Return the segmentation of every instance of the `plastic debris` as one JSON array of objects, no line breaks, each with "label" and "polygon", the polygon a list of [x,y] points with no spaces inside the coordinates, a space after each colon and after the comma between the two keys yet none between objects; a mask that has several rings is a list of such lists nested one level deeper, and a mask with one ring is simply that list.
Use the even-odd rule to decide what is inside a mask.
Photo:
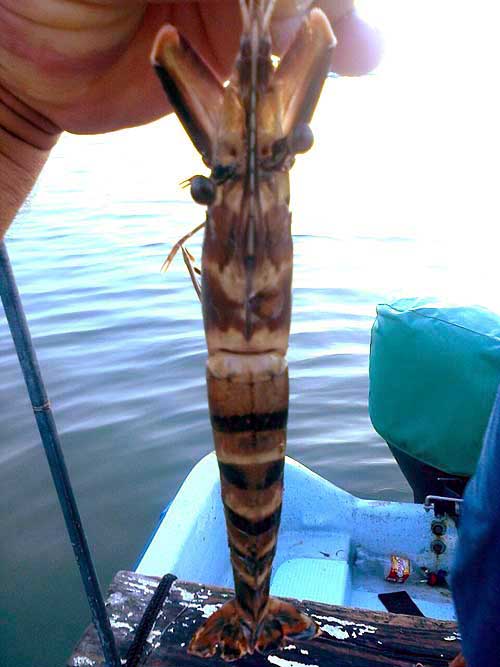
[{"label": "plastic debris", "polygon": [[410,560],[404,557],[392,554],[390,558],[390,566],[386,574],[385,579],[390,582],[397,583],[404,583],[410,575],[411,570],[410,565]]}]

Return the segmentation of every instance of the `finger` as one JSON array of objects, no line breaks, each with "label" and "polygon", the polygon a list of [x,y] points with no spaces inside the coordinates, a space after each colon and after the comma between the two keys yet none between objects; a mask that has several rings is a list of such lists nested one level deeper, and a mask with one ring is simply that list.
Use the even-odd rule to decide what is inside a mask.
[{"label": "finger", "polygon": [[459,653],[450,664],[449,667],[467,667],[465,659],[462,653]]},{"label": "finger", "polygon": [[313,4],[323,10],[331,22],[337,41],[337,47],[333,50],[332,65],[332,70],[341,75],[354,76],[368,73],[376,67],[380,61],[382,53],[382,39],[379,31],[362,20],[353,9],[353,0],[318,0],[314,3],[310,0],[278,0],[272,24],[273,49],[278,55],[282,55],[289,47],[302,21],[304,12]]},{"label": "finger", "polygon": [[365,74],[371,71],[379,64],[383,50],[382,36],[379,30],[363,21],[354,9],[343,14],[339,14],[340,6],[338,0],[321,0],[315,4],[323,10],[330,20],[338,43],[333,52],[332,63],[332,70],[340,75],[349,76],[355,76]]}]

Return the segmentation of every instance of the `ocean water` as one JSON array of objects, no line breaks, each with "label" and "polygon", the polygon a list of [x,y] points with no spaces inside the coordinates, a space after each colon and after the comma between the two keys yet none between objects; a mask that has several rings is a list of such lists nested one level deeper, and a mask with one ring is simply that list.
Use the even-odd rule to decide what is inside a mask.
[{"label": "ocean water", "polygon": [[[148,126],[98,137],[65,136],[57,146],[32,195],[8,234],[7,243],[59,430],[81,514],[104,587],[117,570],[132,567],[165,505],[171,500],[191,467],[212,448],[204,384],[205,350],[200,308],[180,256],[165,276],[158,271],[173,242],[202,220],[204,212],[178,184],[201,169],[200,162],[173,117]],[[441,295],[459,302],[475,301],[494,306],[497,296],[489,274],[495,251],[487,241],[498,212],[490,171],[474,158],[477,145],[466,137],[457,153],[457,129],[465,118],[456,114],[452,89],[449,113],[441,106],[431,114],[422,100],[425,80],[414,72],[412,86],[395,72],[354,81],[329,79],[312,127],[318,140],[310,154],[299,158],[291,176],[295,259],[293,319],[289,355],[291,383],[288,453],[336,484],[361,497],[410,501],[410,490],[385,445],[372,428],[368,414],[368,362],[370,331],[377,303],[403,296]],[[90,618],[4,316],[0,312],[0,664],[4,667],[52,667],[62,665]],[[200,234],[188,246],[195,255],[200,253]]]}]

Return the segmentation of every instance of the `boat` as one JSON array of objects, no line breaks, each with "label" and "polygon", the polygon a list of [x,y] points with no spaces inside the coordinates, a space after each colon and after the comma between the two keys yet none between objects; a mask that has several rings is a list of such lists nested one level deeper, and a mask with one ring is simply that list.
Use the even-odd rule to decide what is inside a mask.
[{"label": "boat", "polygon": [[[455,621],[453,600],[446,579],[457,547],[456,500],[441,500],[431,497],[423,504],[360,499],[343,490],[287,456],[285,467],[285,491],[277,553],[274,560],[271,583],[271,595],[353,608],[410,613],[414,604],[425,617]],[[134,568],[139,575],[161,576],[172,571],[180,579],[229,589],[233,583],[223,508],[220,495],[219,473],[215,453],[210,453],[195,465],[171,503],[162,515],[156,528]],[[391,609],[383,594],[396,592],[403,595],[395,596],[396,608]],[[395,562],[410,572],[392,574],[393,581],[387,581]]]},{"label": "boat", "polygon": [[[243,659],[247,666],[277,665],[281,667],[326,667],[333,664],[366,667],[413,667],[426,664],[447,667],[461,649],[452,596],[447,579],[457,546],[457,521],[461,500],[429,495],[423,504],[359,499],[287,456],[284,470],[285,488],[279,538],[271,578],[271,595],[287,598],[317,622],[321,630],[319,638],[291,642],[268,655],[254,654]],[[201,664],[225,665],[219,657],[207,663],[187,653],[194,629],[234,595],[224,513],[221,499],[218,462],[213,452],[195,464],[170,505],[164,511],[133,572],[117,572],[110,585],[106,605],[121,664],[138,665],[143,658],[159,667],[194,667]],[[104,667],[101,647],[96,630],[90,625],[66,665]]]}]

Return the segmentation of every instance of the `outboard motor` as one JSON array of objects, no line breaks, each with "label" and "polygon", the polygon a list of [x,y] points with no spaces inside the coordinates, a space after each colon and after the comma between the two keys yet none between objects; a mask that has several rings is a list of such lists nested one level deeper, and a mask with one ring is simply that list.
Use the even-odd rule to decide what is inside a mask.
[{"label": "outboard motor", "polygon": [[371,335],[369,408],[372,425],[387,443],[413,491],[415,502],[422,503],[428,495],[461,497],[468,480],[475,470],[489,416],[500,381],[500,316],[482,307],[447,306],[431,300],[417,299],[403,299],[391,304],[379,304]]}]

